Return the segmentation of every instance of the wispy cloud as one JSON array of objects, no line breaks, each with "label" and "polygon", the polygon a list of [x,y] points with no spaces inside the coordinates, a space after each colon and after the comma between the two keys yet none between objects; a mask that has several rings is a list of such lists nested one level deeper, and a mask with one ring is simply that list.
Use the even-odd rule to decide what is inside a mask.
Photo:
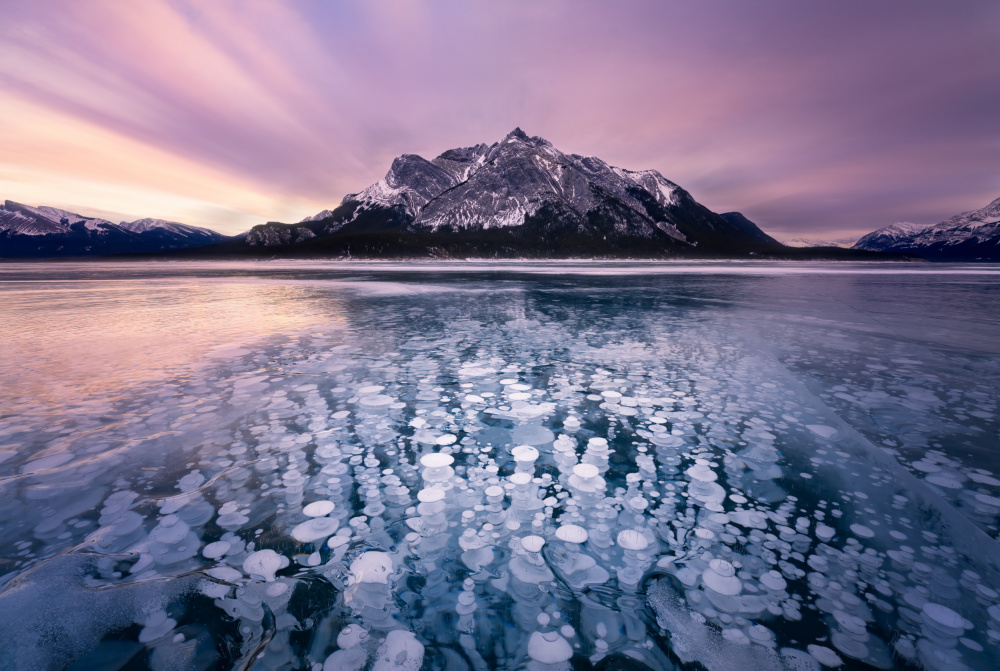
[{"label": "wispy cloud", "polygon": [[140,0],[136,2],[51,0],[43,3],[12,0],[0,30],[0,195],[33,203],[180,219],[234,232],[267,219],[293,220],[328,206],[382,176],[393,156],[406,152],[433,155],[449,147],[496,140],[517,124],[569,151],[595,154],[627,168],[656,167],[715,210],[740,209],[770,230],[781,233],[865,230],[899,219],[931,221],[981,205],[1000,193],[1000,51],[990,27],[1000,24],[1000,6],[995,3],[799,3],[788,0],[692,2],[550,2],[456,3],[440,1],[362,2]]}]

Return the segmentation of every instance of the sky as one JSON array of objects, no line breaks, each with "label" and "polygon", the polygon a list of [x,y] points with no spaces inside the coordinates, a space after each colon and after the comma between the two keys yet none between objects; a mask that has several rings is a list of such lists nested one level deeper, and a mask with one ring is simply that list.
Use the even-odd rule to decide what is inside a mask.
[{"label": "sky", "polygon": [[779,239],[853,237],[899,220],[931,224],[1000,197],[1000,3],[995,0],[618,0],[389,1],[367,0],[0,0],[0,198],[120,221],[152,216],[236,233],[268,220],[295,221],[329,207],[383,177],[395,155],[412,152],[430,158],[450,148],[498,141],[516,126],[547,139],[563,151],[599,157],[622,168],[658,170],[716,212],[739,210]]}]

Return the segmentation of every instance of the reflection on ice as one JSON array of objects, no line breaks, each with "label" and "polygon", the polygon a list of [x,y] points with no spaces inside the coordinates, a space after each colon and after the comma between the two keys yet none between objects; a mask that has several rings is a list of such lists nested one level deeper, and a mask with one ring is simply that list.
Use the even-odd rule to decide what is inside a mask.
[{"label": "reflection on ice", "polygon": [[[434,276],[434,291],[423,291],[420,277],[396,277],[413,291],[354,291],[344,278],[305,290],[311,323],[206,348],[200,365],[117,392],[100,419],[66,405],[53,415],[67,428],[49,429],[46,417],[5,415],[0,428],[4,494],[0,508],[6,553],[0,596],[0,642],[13,668],[148,666],[152,668],[468,669],[673,668],[697,662],[709,669],[810,669],[855,667],[987,668],[1000,652],[999,481],[987,455],[996,434],[995,357],[973,348],[937,352],[845,316],[838,332],[810,323],[796,289],[751,280],[662,280],[636,289],[634,274],[623,284],[604,278],[573,282],[543,277],[508,281],[501,301],[487,291],[495,277],[462,279],[469,292],[449,292],[449,277]],[[321,317],[327,299],[338,304],[336,320]]]}]

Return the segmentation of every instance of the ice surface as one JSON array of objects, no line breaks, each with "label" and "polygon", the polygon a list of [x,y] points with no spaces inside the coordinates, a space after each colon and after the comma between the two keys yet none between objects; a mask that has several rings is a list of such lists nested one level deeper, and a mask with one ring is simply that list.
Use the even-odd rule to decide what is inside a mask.
[{"label": "ice surface", "polygon": [[[5,556],[0,584],[0,644],[16,670],[131,661],[131,668],[491,669],[580,666],[663,669],[697,663],[709,669],[988,668],[1000,652],[1000,464],[996,462],[999,304],[995,269],[973,267],[744,264],[533,266],[350,266],[261,264],[226,267],[61,266],[42,275],[36,266],[0,268],[4,323],[19,323],[0,366],[0,510]],[[137,316],[161,311],[133,367],[97,355]],[[105,326],[86,316],[100,309]]]}]

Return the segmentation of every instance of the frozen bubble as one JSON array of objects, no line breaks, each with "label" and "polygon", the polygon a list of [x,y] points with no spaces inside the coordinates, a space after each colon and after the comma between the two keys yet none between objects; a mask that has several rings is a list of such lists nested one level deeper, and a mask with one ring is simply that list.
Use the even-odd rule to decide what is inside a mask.
[{"label": "frozen bubble", "polygon": [[842,665],[842,660],[834,651],[827,647],[812,644],[807,647],[808,653],[814,657],[818,662],[824,666],[831,667],[838,667]]},{"label": "frozen bubble", "polygon": [[897,541],[902,541],[907,539],[907,535],[897,530],[891,530],[889,533],[890,537]]},{"label": "frozen bubble", "polygon": [[[531,424],[516,426],[512,434],[514,441],[528,445],[544,445],[550,443],[555,439],[555,435],[548,429],[537,424],[531,423]],[[521,414],[534,415],[539,414],[537,405],[532,407],[520,410]]]},{"label": "frozen bubble", "polygon": [[724,596],[737,596],[742,590],[742,582],[735,575],[735,569],[731,563],[722,559],[714,559],[710,561],[709,568],[702,573],[702,579],[706,587]]},{"label": "frozen bubble", "polygon": [[985,505],[996,508],[1000,508],[1000,498],[979,493],[975,495],[976,501]]},{"label": "frozen bubble", "polygon": [[581,463],[573,467],[573,474],[582,479],[590,479],[598,476],[600,472],[597,466],[587,463]]},{"label": "frozen bubble", "polygon": [[202,551],[203,556],[209,559],[217,559],[222,557],[231,549],[231,544],[226,541],[216,541],[205,546]]},{"label": "frozen bubble", "polygon": [[644,510],[648,507],[648,502],[644,498],[640,496],[636,496],[628,500],[628,505],[633,511],[640,512]]},{"label": "frozen bubble", "polygon": [[522,538],[521,541],[521,546],[527,551],[533,553],[540,552],[545,543],[544,538],[536,535],[530,535]]},{"label": "frozen bubble", "polygon": [[838,625],[844,630],[852,634],[863,634],[866,630],[866,624],[864,620],[857,616],[838,609],[833,612],[833,616]]},{"label": "frozen bubble", "polygon": [[529,445],[519,445],[512,449],[512,455],[517,462],[533,462],[538,459],[539,453],[537,449]]},{"label": "frozen bubble", "polygon": [[377,394],[382,391],[386,387],[377,385],[368,386],[362,387],[357,392],[359,396],[363,396],[368,395]]},{"label": "frozen bubble", "polygon": [[626,529],[619,532],[617,539],[617,544],[625,550],[638,551],[644,550],[649,545],[649,541],[640,531],[632,529]]},{"label": "frozen bubble", "polygon": [[421,490],[417,495],[418,500],[423,503],[433,503],[441,500],[445,498],[445,492],[439,488],[434,487]]},{"label": "frozen bubble", "polygon": [[436,439],[436,444],[442,446],[451,445],[457,441],[457,436],[450,434],[444,434]]},{"label": "frozen bubble", "polygon": [[205,572],[212,577],[226,582],[233,583],[242,578],[243,574],[236,569],[228,566],[219,566],[206,570]]},{"label": "frozen bubble", "polygon": [[387,584],[392,572],[392,561],[389,554],[381,551],[368,551],[358,556],[350,565],[350,571],[356,583],[369,584]]},{"label": "frozen bubble", "polygon": [[178,484],[178,488],[183,492],[188,492],[195,489],[205,482],[205,476],[198,471],[193,471],[181,478]]},{"label": "frozen bubble", "polygon": [[945,474],[936,474],[927,477],[926,481],[932,484],[948,489],[960,489],[964,486],[961,480],[951,475]]},{"label": "frozen bubble", "polygon": [[825,425],[807,425],[807,428],[814,433],[828,440],[838,433],[836,428]]},{"label": "frozen bubble", "polygon": [[531,474],[524,472],[518,472],[511,475],[509,479],[511,483],[518,486],[525,485],[531,482],[532,478]]},{"label": "frozen bubble", "polygon": [[412,632],[400,629],[396,629],[389,632],[377,653],[376,659],[372,667],[372,671],[418,671],[423,664],[424,654],[424,647]]},{"label": "frozen bubble", "polygon": [[713,482],[717,480],[718,476],[707,464],[697,464],[686,470],[686,474],[694,480],[702,482]]},{"label": "frozen bubble", "polygon": [[527,647],[528,655],[533,661],[543,664],[558,664],[570,660],[573,655],[572,648],[567,640],[553,630],[552,632],[535,632],[530,636]]},{"label": "frozen bubble", "polygon": [[387,406],[393,402],[393,398],[389,396],[376,394],[377,395],[364,396],[359,399],[360,405],[371,408],[379,408]]},{"label": "frozen bubble", "polygon": [[784,590],[787,584],[779,572],[772,570],[761,575],[760,582],[768,589],[776,591]]},{"label": "frozen bubble", "polygon": [[832,539],[836,533],[835,529],[822,523],[817,523],[815,530],[815,534],[818,539],[823,542],[826,542]]},{"label": "frozen bubble", "polygon": [[557,528],[555,534],[558,539],[566,542],[580,544],[584,543],[588,537],[588,532],[582,526],[571,524],[564,524]]},{"label": "frozen bubble", "polygon": [[268,582],[274,581],[276,572],[289,564],[288,559],[272,550],[266,549],[251,553],[244,561],[243,566],[244,571],[251,576],[256,576],[261,578]]},{"label": "frozen bubble", "polygon": [[317,517],[296,525],[292,530],[290,535],[296,540],[302,543],[310,543],[327,537],[333,534],[339,526],[339,522],[336,518],[322,517]]},{"label": "frozen bubble", "polygon": [[869,654],[869,648],[862,642],[842,631],[836,630],[832,630],[830,638],[832,644],[841,652],[855,659],[865,659]]},{"label": "frozen bubble", "polygon": [[873,530],[866,526],[859,524],[852,524],[850,528],[853,534],[859,537],[864,538],[871,538],[875,535]]},{"label": "frozen bubble", "polygon": [[493,368],[471,365],[463,365],[458,374],[463,377],[482,377],[497,372]]},{"label": "frozen bubble", "polygon": [[150,539],[157,542],[167,545],[171,545],[179,542],[185,538],[190,530],[187,524],[174,515],[168,515],[161,519],[159,523],[150,533]]},{"label": "frozen bubble", "polygon": [[929,602],[924,605],[922,610],[925,617],[938,624],[951,629],[966,629],[971,627],[971,624],[955,611],[945,606],[938,604]]},{"label": "frozen bubble", "polygon": [[450,455],[441,453],[433,453],[422,456],[420,460],[421,465],[427,468],[441,468],[449,466],[454,462],[454,458]]},{"label": "frozen bubble", "polygon": [[319,517],[327,515],[335,509],[335,505],[332,501],[325,500],[316,501],[305,506],[302,511],[305,516],[312,517]]}]

